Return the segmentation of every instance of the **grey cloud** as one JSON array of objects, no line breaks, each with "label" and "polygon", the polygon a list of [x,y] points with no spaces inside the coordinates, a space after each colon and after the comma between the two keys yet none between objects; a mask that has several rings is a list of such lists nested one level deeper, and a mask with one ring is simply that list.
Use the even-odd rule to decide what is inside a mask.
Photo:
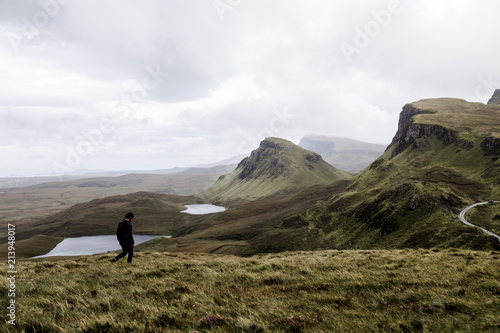
[{"label": "grey cloud", "polygon": [[[75,146],[83,134],[97,128],[102,119],[111,119],[115,127],[83,162],[82,166],[113,167],[128,154],[140,156],[135,167],[148,168],[147,156],[166,167],[192,162],[198,153],[200,159],[222,159],[239,154],[242,147],[249,149],[268,133],[295,140],[308,133],[351,136],[355,139],[383,141],[393,136],[399,112],[404,104],[423,98],[445,96],[476,99],[486,103],[490,90],[500,83],[500,71],[498,67],[500,24],[497,15],[500,4],[492,0],[447,2],[443,0],[401,1],[378,0],[367,3],[323,0],[308,2],[293,0],[232,2],[232,9],[222,14],[214,8],[213,1],[197,0],[105,1],[57,1],[60,5],[43,25],[38,24],[36,34],[26,34],[24,25],[43,9],[38,1],[0,1],[0,106],[14,106],[15,114],[0,108],[0,125],[4,144],[44,145],[25,155],[34,157],[59,149],[64,154],[61,142]],[[286,108],[296,116],[285,126],[273,126],[274,109]],[[349,44],[357,49],[349,58],[341,46]],[[15,159],[15,149],[8,149],[11,160]],[[181,156],[181,151],[190,151],[190,157]],[[156,158],[157,151],[164,151],[164,156]],[[395,11],[390,8],[391,4],[399,4]]]}]

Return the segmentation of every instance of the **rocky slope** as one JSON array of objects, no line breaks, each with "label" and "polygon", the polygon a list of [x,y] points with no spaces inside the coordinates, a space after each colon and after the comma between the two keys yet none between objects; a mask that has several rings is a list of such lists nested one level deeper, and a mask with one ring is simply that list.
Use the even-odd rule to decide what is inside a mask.
[{"label": "rocky slope", "polygon": [[404,106],[400,116],[398,131],[385,153],[361,173],[347,191],[334,197],[303,215],[315,222],[317,227],[322,229],[330,243],[343,247],[407,247],[460,246],[478,248],[499,246],[498,241],[474,229],[461,225],[456,216],[461,209],[471,203],[500,197],[500,155],[498,131],[500,127],[500,107],[478,103],[471,103],[458,99],[443,98],[422,100]]},{"label": "rocky slope", "polygon": [[339,180],[351,178],[350,174],[339,170],[326,163],[320,155],[301,148],[289,141],[277,138],[267,138],[261,142],[259,147],[252,152],[250,156],[242,160],[234,171],[220,177],[214,185],[206,191],[202,195],[216,202],[230,203],[245,200],[253,200],[271,196],[291,194],[315,185],[329,184]]}]

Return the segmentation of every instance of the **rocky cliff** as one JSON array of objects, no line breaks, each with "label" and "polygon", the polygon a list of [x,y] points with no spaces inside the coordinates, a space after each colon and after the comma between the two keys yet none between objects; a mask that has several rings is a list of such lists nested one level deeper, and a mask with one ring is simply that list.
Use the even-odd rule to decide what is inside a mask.
[{"label": "rocky cliff", "polygon": [[420,139],[435,134],[441,142],[447,145],[457,141],[457,134],[455,131],[451,131],[439,125],[432,125],[415,123],[413,117],[420,114],[432,114],[436,111],[426,110],[422,110],[417,108],[411,104],[408,104],[404,106],[399,119],[397,132],[388,148],[394,147],[391,157],[391,159],[409,147],[414,149],[422,146],[422,142],[417,141]]},{"label": "rocky cliff", "polygon": [[484,152],[490,155],[500,155],[500,138],[498,137],[488,136],[481,142],[481,146]]},{"label": "rocky cliff", "polygon": [[[497,239],[457,221],[457,215],[462,208],[476,202],[500,198],[500,136],[498,132],[500,125],[500,107],[451,98],[423,99],[406,105],[400,114],[397,132],[388,148],[370,167],[363,170],[342,194],[337,194],[320,208],[319,204],[302,216],[307,221],[330,236],[329,243],[339,247],[429,247],[438,246],[500,249]],[[492,226],[498,222],[490,221]]]},{"label": "rocky cliff", "polygon": [[478,103],[471,103],[461,99],[443,98],[437,99],[427,99],[405,105],[400,115],[397,132],[387,150],[392,150],[391,159],[408,148],[415,149],[424,147],[431,136],[435,137],[445,146],[454,144],[461,148],[468,150],[473,148],[479,137],[484,135],[488,136],[481,145],[487,153],[496,150],[498,138],[493,134],[498,132],[496,125],[500,116],[500,107]]},{"label": "rocky cliff", "polygon": [[487,104],[490,105],[500,105],[500,89],[496,89],[493,95],[490,99]]},{"label": "rocky cliff", "polygon": [[322,185],[332,183],[338,180],[350,178],[350,174],[339,170],[326,163],[319,154],[303,149],[289,141],[277,138],[267,138],[261,142],[258,148],[252,152],[250,156],[242,160],[234,171],[219,178],[215,184],[202,194],[211,200],[225,203],[242,200],[250,200],[282,194],[289,194],[316,185]]},{"label": "rocky cliff", "polygon": [[284,143],[274,140],[269,139],[261,141],[259,148],[253,151],[249,157],[245,158],[238,164],[237,169],[239,170],[238,179],[245,180],[256,179],[260,177],[266,177],[270,179],[275,179],[280,176],[287,177],[291,171],[291,160],[287,154],[282,154],[281,159],[279,155],[283,150],[292,151],[292,146],[285,146]]}]

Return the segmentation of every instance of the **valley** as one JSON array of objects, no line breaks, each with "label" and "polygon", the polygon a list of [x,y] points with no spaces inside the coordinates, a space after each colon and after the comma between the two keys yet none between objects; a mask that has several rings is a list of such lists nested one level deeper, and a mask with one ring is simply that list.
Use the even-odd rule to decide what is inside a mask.
[{"label": "valley", "polygon": [[[193,168],[167,174],[153,174],[143,173],[114,176],[82,178],[69,180],[43,177],[37,178],[3,178],[2,183],[5,187],[0,189],[0,226],[9,223],[15,223],[19,225],[27,224],[64,210],[78,203],[82,203],[95,199],[116,195],[133,193],[141,191],[181,195],[190,195],[198,193],[207,188],[221,175],[235,168],[231,165],[206,168]],[[29,186],[15,186],[20,183],[24,184],[29,182]]]},{"label": "valley", "polygon": [[[69,182],[45,183],[6,191],[2,196],[2,203],[5,207],[2,223],[17,223],[20,254],[39,255],[48,252],[55,241],[67,237],[113,234],[117,219],[126,211],[133,210],[138,218],[133,231],[142,234],[172,235],[171,239],[154,240],[145,244],[155,251],[220,253],[247,256],[269,252],[328,249],[465,248],[479,250],[500,250],[500,244],[496,238],[460,222],[458,215],[463,208],[475,202],[493,200],[500,197],[500,141],[494,128],[500,128],[500,107],[446,98],[423,100],[405,105],[401,113],[397,133],[385,152],[358,174],[349,174],[326,163],[321,156],[280,138],[266,138],[253,153],[228,172],[221,166],[202,173],[196,170],[172,175],[128,175],[115,178],[78,180]],[[181,213],[188,204],[213,203],[229,209],[220,213],[196,216]],[[487,213],[477,213],[479,224],[494,230],[500,230],[498,205],[492,205]],[[13,208],[16,199],[22,205],[17,216]],[[40,237],[52,240],[41,247]],[[5,252],[5,243],[0,249]]]},{"label": "valley", "polygon": [[[186,171],[173,175],[134,174],[117,177],[86,179],[36,184],[17,188],[5,188],[0,195],[1,225],[15,224],[17,279],[17,318],[21,331],[49,331],[113,332],[130,331],[161,332],[207,331],[276,332],[359,331],[373,332],[404,331],[496,332],[500,328],[499,305],[500,240],[483,231],[500,232],[500,107],[446,98],[423,100],[405,105],[400,115],[398,130],[389,146],[359,173],[349,173],[327,163],[320,155],[280,138],[267,138],[236,166]],[[155,238],[137,245],[133,264],[109,263],[116,251],[87,256],[31,258],[48,252],[69,237],[113,235],[119,221],[127,211],[134,211],[134,234],[173,236]],[[206,214],[186,214],[186,207],[198,204],[216,204],[226,209]],[[4,236],[0,253],[7,255],[8,245]],[[7,278],[7,265],[2,261],[0,274]],[[4,321],[1,325],[6,332],[14,332]],[[124,290],[116,288],[117,283],[128,285]],[[7,299],[2,299],[2,307],[7,308]]]},{"label": "valley", "polygon": [[166,0],[126,1],[0,0],[0,258],[0,333],[500,333],[500,132],[499,1],[320,1]]}]

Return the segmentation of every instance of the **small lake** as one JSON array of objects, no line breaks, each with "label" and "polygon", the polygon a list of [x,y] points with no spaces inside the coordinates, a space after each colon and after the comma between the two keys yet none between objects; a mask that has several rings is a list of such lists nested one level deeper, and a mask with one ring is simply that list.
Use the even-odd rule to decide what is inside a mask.
[{"label": "small lake", "polygon": [[[66,238],[47,254],[34,257],[32,258],[38,258],[56,256],[69,256],[90,255],[120,250],[121,248],[116,238],[116,235],[103,235],[99,236],[89,236]],[[226,208],[209,204],[198,204],[194,205],[186,205],[187,209],[180,212],[196,215],[208,214],[222,212],[226,210]],[[134,235],[134,238],[136,245],[158,237],[171,237],[169,236]]]},{"label": "small lake", "polygon": [[195,205],[184,205],[188,208],[187,209],[181,212],[195,215],[199,215],[215,213],[222,212],[226,210],[226,208],[220,206],[216,206],[211,204],[197,204]]},{"label": "small lake", "polygon": [[[53,249],[48,253],[44,255],[33,257],[34,258],[38,258],[54,256],[67,256],[90,255],[104,253],[111,251],[121,250],[121,247],[118,242],[116,235],[103,235],[99,236],[88,236],[68,238],[65,239],[61,242]],[[136,245],[158,237],[163,237],[170,238],[170,236],[134,235],[133,236]]]}]

